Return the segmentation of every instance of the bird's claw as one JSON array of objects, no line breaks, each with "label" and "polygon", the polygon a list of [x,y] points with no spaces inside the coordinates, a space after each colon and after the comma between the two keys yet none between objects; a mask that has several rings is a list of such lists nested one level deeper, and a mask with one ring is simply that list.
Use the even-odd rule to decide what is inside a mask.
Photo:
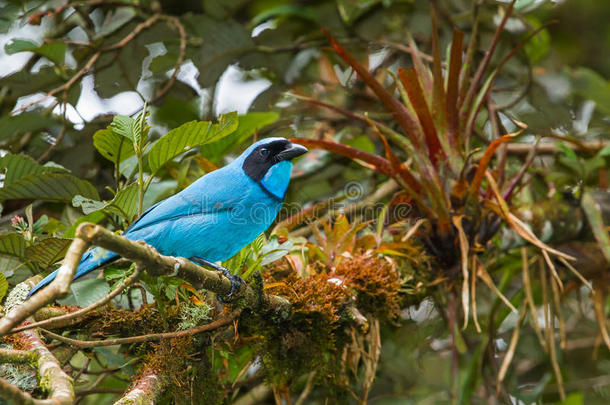
[{"label": "bird's claw", "polygon": [[225,297],[218,295],[217,296],[220,302],[225,303],[230,303],[233,299],[236,293],[240,293],[242,285],[246,287],[246,283],[241,277],[232,274],[228,269],[217,264],[204,259],[200,257],[195,257],[189,258],[194,262],[204,266],[209,267],[215,270],[220,272],[231,281],[231,290],[229,294]]},{"label": "bird's claw", "polygon": [[229,270],[221,266],[221,271],[223,275],[227,277],[231,282],[231,290],[228,295],[225,296],[217,295],[218,300],[223,303],[230,303],[233,299],[236,293],[240,293],[242,286],[246,286],[246,282],[240,277],[236,275],[231,274]]}]

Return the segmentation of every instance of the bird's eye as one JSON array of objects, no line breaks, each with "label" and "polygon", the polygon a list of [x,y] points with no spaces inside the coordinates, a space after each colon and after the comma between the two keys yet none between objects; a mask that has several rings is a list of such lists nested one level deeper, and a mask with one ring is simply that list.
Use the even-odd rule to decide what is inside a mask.
[{"label": "bird's eye", "polygon": [[265,157],[269,154],[269,150],[265,148],[263,148],[260,150],[260,154],[264,157]]}]

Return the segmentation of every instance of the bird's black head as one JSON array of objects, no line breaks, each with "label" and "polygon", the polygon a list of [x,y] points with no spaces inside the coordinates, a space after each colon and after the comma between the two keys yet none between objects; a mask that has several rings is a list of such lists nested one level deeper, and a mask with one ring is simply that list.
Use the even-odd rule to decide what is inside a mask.
[{"label": "bird's black head", "polygon": [[270,168],[276,164],[283,161],[289,161],[296,157],[300,156],[308,151],[305,147],[291,142],[283,138],[266,138],[254,144],[246,151],[247,155],[243,163],[242,167],[244,171],[249,177],[258,182],[262,180]]}]

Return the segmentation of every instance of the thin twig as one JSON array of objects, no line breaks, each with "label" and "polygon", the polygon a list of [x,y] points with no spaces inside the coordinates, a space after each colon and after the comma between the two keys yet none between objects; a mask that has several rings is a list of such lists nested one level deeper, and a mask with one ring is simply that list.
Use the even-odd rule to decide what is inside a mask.
[{"label": "thin twig", "polygon": [[97,341],[85,341],[68,338],[43,329],[42,332],[52,338],[73,346],[80,348],[86,348],[108,346],[156,341],[165,339],[189,336],[213,330],[229,324],[240,315],[241,310],[236,310],[229,315],[207,324],[196,327],[191,329],[174,332],[169,332],[143,335],[124,338],[120,338]]},{"label": "thin twig", "polygon": [[48,98],[53,96],[58,93],[62,91],[66,91],[79,79],[86,74],[93,65],[101,55],[102,51],[97,51],[77,73],[69,79],[66,83],[51,90],[43,96],[27,104],[12,112],[13,115],[22,112],[35,105],[40,103]]},{"label": "thin twig", "polygon": [[161,18],[166,20],[170,22],[175,25],[179,33],[180,37],[180,48],[178,56],[173,72],[169,79],[163,87],[154,95],[150,101],[150,104],[152,104],[164,96],[170,89],[173,85],[179,73],[180,69],[185,57],[186,51],[186,43],[187,45],[185,28],[178,18],[170,16],[162,15]]}]

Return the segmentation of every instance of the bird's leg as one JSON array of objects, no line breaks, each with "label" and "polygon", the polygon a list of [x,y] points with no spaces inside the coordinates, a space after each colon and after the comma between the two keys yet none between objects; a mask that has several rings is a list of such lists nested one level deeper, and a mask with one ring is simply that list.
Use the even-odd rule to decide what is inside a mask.
[{"label": "bird's leg", "polygon": [[231,281],[231,290],[229,294],[225,297],[218,295],[218,299],[224,303],[230,303],[235,293],[240,291],[242,285],[246,285],[245,281],[241,277],[232,274],[228,269],[217,264],[204,259],[199,257],[194,256],[190,258],[190,260],[203,266],[208,267],[214,270],[221,272],[225,276]]}]

